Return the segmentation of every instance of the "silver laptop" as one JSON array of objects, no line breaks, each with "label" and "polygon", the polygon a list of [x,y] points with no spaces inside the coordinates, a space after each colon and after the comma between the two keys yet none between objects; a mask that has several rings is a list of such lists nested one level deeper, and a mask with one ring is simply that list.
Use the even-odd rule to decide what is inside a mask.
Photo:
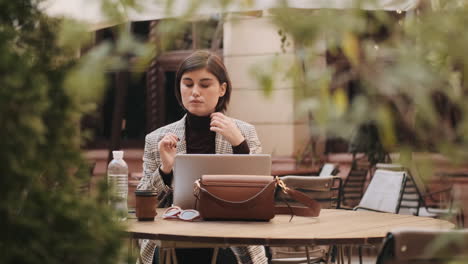
[{"label": "silver laptop", "polygon": [[175,158],[174,171],[174,176],[172,186],[174,191],[173,198],[173,204],[179,206],[184,209],[193,209],[195,206],[195,198],[193,194],[193,190],[194,182],[203,175],[208,174],[232,174],[255,175],[271,175],[271,156],[267,154],[235,154],[177,154]]}]

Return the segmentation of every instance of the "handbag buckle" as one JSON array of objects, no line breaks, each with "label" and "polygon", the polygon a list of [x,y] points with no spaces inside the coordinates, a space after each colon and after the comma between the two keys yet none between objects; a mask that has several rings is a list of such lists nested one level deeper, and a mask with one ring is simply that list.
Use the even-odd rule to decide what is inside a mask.
[{"label": "handbag buckle", "polygon": [[285,183],[277,176],[276,175],[276,179],[277,183],[281,189],[284,194],[287,194],[289,190],[289,186],[288,188]]}]

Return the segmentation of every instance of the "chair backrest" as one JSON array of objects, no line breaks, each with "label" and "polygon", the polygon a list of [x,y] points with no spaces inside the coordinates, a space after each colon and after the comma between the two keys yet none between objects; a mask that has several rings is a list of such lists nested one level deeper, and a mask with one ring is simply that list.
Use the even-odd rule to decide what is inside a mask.
[{"label": "chair backrest", "polygon": [[352,165],[350,170],[344,182],[343,186],[342,195],[342,199],[341,204],[348,207],[353,207],[358,205],[364,193],[364,189],[367,177],[370,171],[371,167],[370,163],[365,155],[353,155]]},{"label": "chair backrest", "polygon": [[400,204],[406,180],[406,172],[400,171],[391,171],[378,169],[376,170],[370,183],[359,204],[355,209],[358,210],[360,209],[394,213],[399,213]]},{"label": "chair backrest", "polygon": [[342,204],[352,207],[356,206],[360,201],[363,195],[364,191],[364,187],[369,170],[367,169],[351,169],[348,174],[345,181],[343,186],[342,197]]},{"label": "chair backrest", "polygon": [[[414,161],[409,168],[406,168],[399,164],[377,164],[376,167],[389,169],[397,171],[405,171],[408,176],[400,206],[401,210],[400,213],[407,214],[419,215],[422,207],[428,210],[432,207],[442,209],[442,208],[451,210],[452,196],[451,189],[448,188],[431,193],[423,180],[423,174],[424,170]],[[431,200],[431,204],[429,206],[426,202],[426,199]],[[441,210],[432,214],[444,214]],[[437,198],[433,195],[437,193]]]},{"label": "chair backrest", "polygon": [[400,164],[394,163],[377,163],[375,167],[377,168],[375,169],[380,169],[394,171],[404,171],[406,170],[404,166]]},{"label": "chair backrest", "polygon": [[416,186],[411,176],[411,174],[408,174],[408,175],[405,187],[400,206],[400,212],[401,214],[405,214],[418,215],[421,204],[422,199]]},{"label": "chair backrest", "polygon": [[468,263],[468,251],[466,246],[468,243],[468,230],[435,230],[419,229],[415,230],[405,229],[400,229],[389,232],[381,249],[376,264],[435,264],[448,263],[451,261],[458,260],[458,263]]},{"label": "chair backrest", "polygon": [[422,179],[423,179],[421,174],[420,169],[418,165],[414,163],[412,163],[412,164],[408,171],[409,171],[410,176],[412,179],[416,188],[421,196],[423,196],[427,194],[428,192],[426,185]]},{"label": "chair backrest", "polygon": [[407,169],[407,168],[400,164],[392,163],[393,164],[385,163],[376,163],[376,169],[381,169],[395,171],[403,171],[407,173],[407,178],[403,194],[400,205],[400,214],[414,214],[419,212],[419,208],[421,204],[421,200],[419,191],[412,178],[412,176]]},{"label": "chair backrest", "polygon": [[325,163],[322,167],[320,173],[319,172],[319,177],[322,177],[333,176],[333,172],[335,171],[336,167],[336,165],[331,163]]},{"label": "chair backrest", "polygon": [[[451,187],[447,187],[437,190],[429,190],[425,182],[423,181],[424,177],[423,173],[431,173],[431,171],[424,171],[424,167],[413,162],[409,170],[409,174],[414,184],[416,190],[419,196],[419,206],[427,209],[432,208],[446,209],[450,210],[447,213],[451,212],[453,204],[453,195]],[[417,216],[420,213],[418,207]],[[431,201],[428,205],[427,201]]]},{"label": "chair backrest", "polygon": [[[341,184],[341,178],[332,176],[324,177],[296,176],[286,176],[280,177],[285,183],[289,187],[302,192],[312,199],[314,199],[320,203],[322,208],[326,209],[335,208],[339,208]],[[303,206],[295,201],[290,199],[285,195],[281,192],[277,192],[275,199],[276,203],[282,204],[286,202],[290,205],[296,205]]]}]

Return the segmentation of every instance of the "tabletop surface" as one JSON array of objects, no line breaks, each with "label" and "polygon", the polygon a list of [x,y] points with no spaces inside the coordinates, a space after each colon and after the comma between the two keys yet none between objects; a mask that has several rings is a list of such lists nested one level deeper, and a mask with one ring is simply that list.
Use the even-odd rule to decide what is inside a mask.
[{"label": "tabletop surface", "polygon": [[220,244],[225,245],[293,245],[316,244],[352,244],[381,243],[387,232],[395,228],[404,227],[445,229],[455,227],[452,223],[444,220],[406,215],[360,211],[323,209],[319,217],[303,217],[295,216],[289,223],[290,215],[278,215],[268,222],[226,221],[202,221],[188,222],[180,220],[162,220],[163,209],[158,209],[158,215],[154,221],[146,222],[141,222],[134,219],[127,220],[127,231],[134,238],[143,238],[170,241],[177,241]]}]

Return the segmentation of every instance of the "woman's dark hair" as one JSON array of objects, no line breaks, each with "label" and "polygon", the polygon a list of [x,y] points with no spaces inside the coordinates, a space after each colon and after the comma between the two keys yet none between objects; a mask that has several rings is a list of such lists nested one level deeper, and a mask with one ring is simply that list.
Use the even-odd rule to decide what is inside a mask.
[{"label": "woman's dark hair", "polygon": [[226,83],[226,90],[224,95],[220,97],[216,106],[215,109],[216,112],[224,112],[227,108],[230,98],[232,87],[231,82],[229,77],[225,66],[219,56],[215,54],[208,51],[196,51],[188,56],[180,65],[176,74],[176,78],[175,93],[177,99],[180,105],[185,109],[182,102],[181,96],[180,85],[181,79],[183,74],[187,72],[203,69],[205,69],[212,74],[217,78],[220,84]]}]

